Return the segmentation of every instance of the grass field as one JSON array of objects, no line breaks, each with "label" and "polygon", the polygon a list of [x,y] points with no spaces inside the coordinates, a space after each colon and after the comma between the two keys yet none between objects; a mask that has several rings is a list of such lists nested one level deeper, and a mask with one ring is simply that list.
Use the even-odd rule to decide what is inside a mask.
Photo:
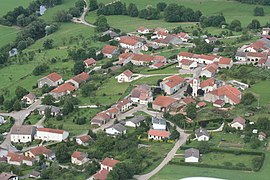
[{"label": "grass field", "polygon": [[13,27],[9,27],[0,25],[0,48],[5,45],[15,40],[18,32],[19,32],[19,29]]},{"label": "grass field", "polygon": [[250,88],[250,91],[254,93],[258,96],[260,105],[262,105],[269,104],[270,102],[270,94],[269,89],[270,85],[270,81],[261,81]]},{"label": "grass field", "polygon": [[19,6],[28,7],[26,6],[30,5],[28,4],[34,0],[1,0],[0,11],[0,17],[1,17],[7,13],[8,12]]}]

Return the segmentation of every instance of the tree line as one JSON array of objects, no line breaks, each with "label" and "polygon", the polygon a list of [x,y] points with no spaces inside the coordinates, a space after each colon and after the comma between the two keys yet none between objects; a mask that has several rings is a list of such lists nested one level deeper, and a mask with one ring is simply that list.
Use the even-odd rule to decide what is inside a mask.
[{"label": "tree line", "polygon": [[270,1],[268,0],[235,0],[242,3],[253,4],[266,5],[270,5]]}]

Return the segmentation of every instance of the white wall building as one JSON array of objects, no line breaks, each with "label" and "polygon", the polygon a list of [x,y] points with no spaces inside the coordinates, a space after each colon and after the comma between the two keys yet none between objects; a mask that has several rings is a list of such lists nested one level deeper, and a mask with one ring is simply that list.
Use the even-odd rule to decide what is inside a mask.
[{"label": "white wall building", "polygon": [[12,127],[11,132],[11,136],[10,134],[11,140],[11,142],[19,143],[23,143],[32,142],[35,132],[35,128],[31,126],[27,125],[18,126],[16,125]]},{"label": "white wall building", "polygon": [[46,128],[37,128],[37,132],[35,137],[36,139],[40,139],[46,141],[58,141],[60,142],[68,138],[69,134],[68,132],[62,130]]}]

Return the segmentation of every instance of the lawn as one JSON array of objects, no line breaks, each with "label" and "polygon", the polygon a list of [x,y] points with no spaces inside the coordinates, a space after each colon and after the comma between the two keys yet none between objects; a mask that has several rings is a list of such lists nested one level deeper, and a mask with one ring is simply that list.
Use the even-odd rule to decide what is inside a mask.
[{"label": "lawn", "polygon": [[174,64],[172,65],[171,65],[163,69],[160,69],[148,71],[148,69],[144,70],[139,73],[143,74],[177,74],[178,72],[178,68],[176,68],[176,65],[178,64]]},{"label": "lawn", "polygon": [[7,12],[11,11],[15,8],[21,6],[25,7],[26,8],[29,4],[29,3],[33,1],[34,0],[1,0],[0,13],[0,17],[1,17],[7,13]]},{"label": "lawn", "polygon": [[4,26],[0,25],[0,48],[5,45],[15,40],[18,32],[19,32],[19,29],[17,28]]},{"label": "lawn", "polygon": [[264,81],[262,81],[252,86],[249,90],[252,92],[256,94],[259,99],[260,106],[261,105],[269,104],[270,102],[270,91],[269,93],[270,81],[268,80]]},{"label": "lawn", "polygon": [[32,114],[26,118],[24,122],[24,124],[34,125],[44,116],[37,114]]}]

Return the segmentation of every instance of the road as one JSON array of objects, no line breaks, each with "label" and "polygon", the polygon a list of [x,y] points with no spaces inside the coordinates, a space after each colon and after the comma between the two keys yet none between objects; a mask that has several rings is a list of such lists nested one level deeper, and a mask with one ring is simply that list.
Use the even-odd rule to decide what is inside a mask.
[{"label": "road", "polygon": [[[14,118],[15,120],[14,126],[15,125],[22,125],[26,117],[33,111],[41,104],[41,100],[39,99],[26,109],[24,109],[20,111],[15,111],[8,113],[0,113],[0,115],[5,116],[10,116]],[[17,149],[12,146],[11,145],[10,132],[9,132],[2,144],[0,146],[1,147],[5,149],[7,149],[11,151],[17,151],[15,150]]]},{"label": "road", "polygon": [[[133,177],[139,180],[147,180],[149,179],[156,174],[165,166],[172,160],[177,151],[180,147],[181,145],[185,144],[186,141],[189,135],[190,134],[186,134],[183,129],[182,129],[177,126],[176,125],[176,130],[180,133],[180,137],[178,141],[176,142],[174,146],[171,150],[159,165],[153,170],[149,173],[142,175],[136,175]],[[157,112],[150,111],[145,108],[144,107],[143,111],[148,114],[152,116],[158,115],[157,114]],[[166,122],[170,123],[173,127],[174,125],[174,124],[168,121]],[[158,113],[159,116],[161,116],[161,113]]]}]

